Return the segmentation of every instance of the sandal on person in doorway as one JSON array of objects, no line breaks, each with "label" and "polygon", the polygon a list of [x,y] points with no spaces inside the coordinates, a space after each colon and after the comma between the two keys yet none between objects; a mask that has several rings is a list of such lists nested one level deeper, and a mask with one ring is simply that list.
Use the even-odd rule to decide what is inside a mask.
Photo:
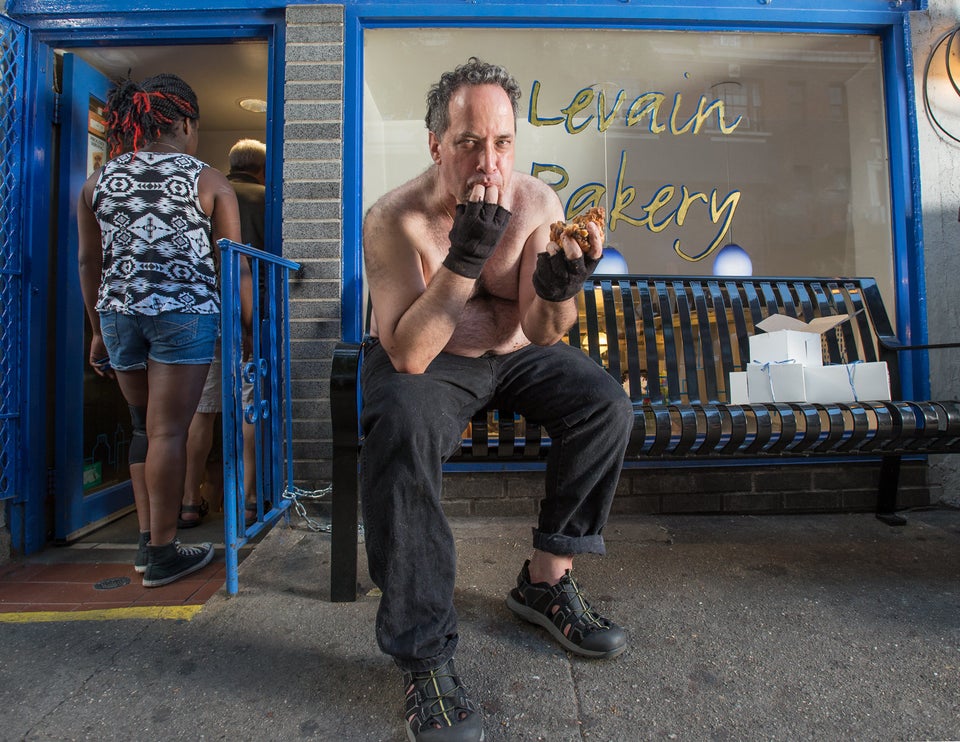
[{"label": "sandal on person in doorway", "polygon": [[[200,504],[196,505],[181,505],[177,523],[179,529],[184,529],[192,528],[200,525],[209,511],[209,506],[205,499],[201,499]],[[184,513],[197,514],[198,518],[186,519],[182,517]]]},{"label": "sandal on person in doorway", "polygon": [[[245,515],[244,525],[248,528],[258,522],[258,509],[256,503],[249,505],[245,505],[244,511]],[[272,510],[272,503],[268,500],[264,500],[264,513],[266,514]]]}]

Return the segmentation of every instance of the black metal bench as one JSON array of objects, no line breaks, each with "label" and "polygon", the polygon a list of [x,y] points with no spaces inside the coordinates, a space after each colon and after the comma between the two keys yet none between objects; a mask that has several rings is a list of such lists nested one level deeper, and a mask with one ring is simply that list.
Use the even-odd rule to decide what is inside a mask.
[{"label": "black metal bench", "polygon": [[[902,401],[897,351],[958,346],[951,344],[903,346],[895,336],[875,280],[867,278],[728,278],[636,275],[590,278],[579,298],[579,318],[568,334],[568,343],[583,350],[622,383],[634,403],[636,424],[626,455],[627,462],[643,460],[776,460],[785,457],[868,457],[882,461],[876,513],[888,523],[903,523],[896,512],[901,456],[960,451],[960,404],[956,401]],[[748,339],[757,323],[775,312],[805,320],[839,314],[855,315],[823,335],[824,363],[887,362],[893,400],[824,404],[802,403],[729,404],[729,373],[743,370],[750,361]],[[331,598],[336,602],[356,599],[359,428],[359,372],[363,344],[339,343],[334,353],[330,388],[333,443],[332,565]],[[551,442],[540,428],[508,410],[483,410],[472,420],[460,449],[447,463],[543,462]]]}]

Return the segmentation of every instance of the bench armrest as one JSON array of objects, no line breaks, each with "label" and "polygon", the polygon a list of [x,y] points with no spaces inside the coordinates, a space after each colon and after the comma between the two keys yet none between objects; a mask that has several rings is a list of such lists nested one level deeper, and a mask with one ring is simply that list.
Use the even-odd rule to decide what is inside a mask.
[{"label": "bench armrest", "polygon": [[332,476],[333,492],[331,522],[331,600],[335,602],[354,601],[356,597],[359,486],[358,479],[358,456],[360,441],[359,411],[360,407],[360,372],[363,354],[363,343],[337,342],[334,351],[330,379],[330,399],[333,447]]},{"label": "bench armrest", "polygon": [[362,363],[364,344],[341,341],[336,344],[333,355],[330,380],[330,393],[333,445],[357,446],[360,438],[359,416],[360,402],[360,381],[359,376]]},{"label": "bench armrest", "polygon": [[938,343],[914,345],[904,345],[895,337],[890,336],[888,337],[879,337],[878,341],[882,347],[888,350],[897,351],[960,348],[960,342],[946,343]]}]

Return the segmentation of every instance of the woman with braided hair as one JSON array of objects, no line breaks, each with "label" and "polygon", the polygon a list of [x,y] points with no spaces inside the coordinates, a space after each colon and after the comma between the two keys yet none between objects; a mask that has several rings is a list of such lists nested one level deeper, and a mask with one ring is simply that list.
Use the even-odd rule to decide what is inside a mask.
[{"label": "woman with braided hair", "polygon": [[89,362],[100,376],[115,376],[130,409],[133,427],[129,459],[140,533],[135,567],[147,588],[167,584],[208,564],[214,553],[210,542],[187,548],[174,539],[184,483],[185,447],[189,425],[197,406],[220,330],[217,239],[240,240],[239,213],[234,189],[223,174],[197,159],[199,104],[191,87],[176,75],[160,74],[138,83],[128,80],[117,85],[109,95],[106,110],[111,159],[84,183],[78,205],[80,281],[85,307],[93,330]]}]

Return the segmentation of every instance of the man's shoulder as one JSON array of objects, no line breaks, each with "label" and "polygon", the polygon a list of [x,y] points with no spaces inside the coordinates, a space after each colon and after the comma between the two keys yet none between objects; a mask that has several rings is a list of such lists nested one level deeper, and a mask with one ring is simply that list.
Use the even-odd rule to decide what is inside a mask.
[{"label": "man's shoulder", "polygon": [[535,203],[539,202],[544,203],[555,201],[558,199],[556,192],[546,183],[540,179],[531,175],[518,171],[513,174],[512,187],[516,190],[517,194],[526,201]]},{"label": "man's shoulder", "polygon": [[408,221],[426,213],[426,196],[427,190],[421,175],[392,189],[376,200],[367,211],[365,221],[372,222],[395,224]]}]

